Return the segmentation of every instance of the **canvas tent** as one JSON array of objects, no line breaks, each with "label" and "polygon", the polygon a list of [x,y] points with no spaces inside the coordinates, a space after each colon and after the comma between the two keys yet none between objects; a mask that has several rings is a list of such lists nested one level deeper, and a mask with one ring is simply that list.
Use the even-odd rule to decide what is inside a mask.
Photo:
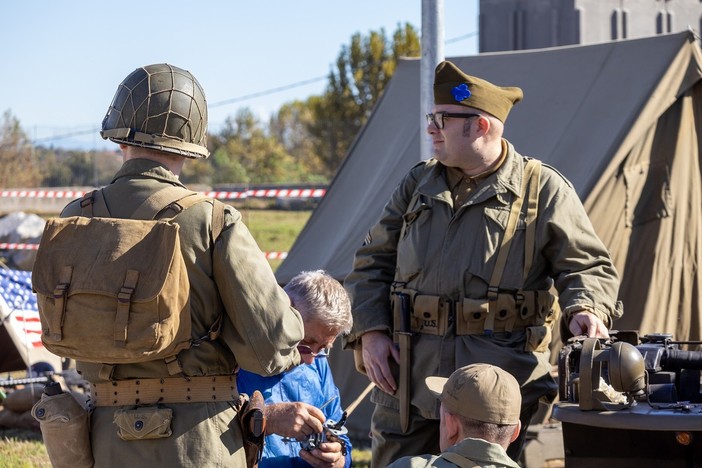
[{"label": "canvas tent", "polygon": [[[616,329],[672,333],[676,339],[702,340],[701,308],[702,212],[699,135],[702,130],[702,56],[695,36],[689,32],[592,45],[449,58],[463,70],[501,85],[522,87],[526,98],[511,111],[504,136],[523,154],[537,157],[562,172],[573,184],[582,199],[596,229],[611,252],[622,279],[620,297],[625,305],[625,316],[614,324]],[[301,270],[323,268],[341,281],[351,268],[354,253],[377,218],[395,186],[410,167],[426,155],[420,155],[420,137],[419,60],[402,60],[369,120],[357,138],[327,192],[277,272],[279,282],[284,283]],[[354,371],[351,353],[339,351],[331,354],[334,377],[341,390],[344,407],[367,386],[367,379]],[[371,405],[366,401],[347,423],[351,431],[368,431]]]}]

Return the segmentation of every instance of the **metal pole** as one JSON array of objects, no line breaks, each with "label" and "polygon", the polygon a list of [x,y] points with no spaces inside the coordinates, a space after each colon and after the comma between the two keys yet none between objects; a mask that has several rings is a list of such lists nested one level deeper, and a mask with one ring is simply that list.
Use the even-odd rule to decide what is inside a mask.
[{"label": "metal pole", "polygon": [[433,88],[434,70],[439,63],[444,60],[444,0],[422,0],[421,57],[420,74],[420,159],[426,159],[431,157],[431,140],[425,131],[426,127],[425,114],[431,112],[433,105]]}]

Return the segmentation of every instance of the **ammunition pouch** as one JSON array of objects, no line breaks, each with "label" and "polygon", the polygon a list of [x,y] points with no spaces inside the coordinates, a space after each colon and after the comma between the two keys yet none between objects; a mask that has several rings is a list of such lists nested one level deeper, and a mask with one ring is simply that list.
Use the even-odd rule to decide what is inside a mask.
[{"label": "ammunition pouch", "polygon": [[243,438],[244,447],[248,468],[256,468],[261,458],[263,451],[265,436],[265,423],[266,423],[264,410],[265,406],[265,402],[260,391],[255,390],[250,398],[247,394],[241,394],[238,399],[236,405],[238,412],[238,416]]},{"label": "ammunition pouch", "polygon": [[[438,296],[421,294],[411,290],[398,289],[394,292],[403,292],[411,297],[412,312],[411,331],[415,333],[439,336],[444,336],[454,322],[456,335],[489,335],[502,332],[510,333],[524,329],[527,337],[525,351],[542,352],[548,349],[552,334],[551,329],[560,316],[560,309],[556,297],[548,291],[529,291],[505,292],[491,291],[485,299],[466,298],[456,301]],[[393,307],[395,328],[397,332],[401,312],[398,300],[393,297]]]},{"label": "ammunition pouch", "polygon": [[94,462],[90,438],[90,415],[70,393],[65,392],[57,395],[48,396],[43,394],[41,400],[33,406],[31,414],[39,423],[44,443],[53,467],[58,468],[93,468]]},{"label": "ammunition pouch", "polygon": [[114,412],[114,423],[117,427],[117,434],[123,441],[148,440],[157,439],[170,437],[172,433],[171,427],[172,415],[172,409],[158,405],[156,406],[144,406],[128,409],[120,409]]}]

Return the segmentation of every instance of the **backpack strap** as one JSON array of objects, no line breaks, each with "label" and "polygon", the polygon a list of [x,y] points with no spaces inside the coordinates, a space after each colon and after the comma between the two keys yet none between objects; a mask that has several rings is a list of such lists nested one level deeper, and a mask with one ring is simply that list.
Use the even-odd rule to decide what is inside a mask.
[{"label": "backpack strap", "polygon": [[80,208],[81,206],[81,216],[84,217],[91,218],[95,216],[95,211],[98,211],[97,217],[111,217],[111,214],[104,198],[102,189],[95,189],[87,194],[79,200]]},{"label": "backpack strap", "polygon": [[217,240],[224,228],[225,204],[216,199],[212,199],[204,195],[198,193],[192,192],[191,195],[186,195],[186,197],[176,200],[177,204],[180,205],[183,211],[196,204],[204,201],[211,200],[213,201],[212,223],[212,239],[214,243]]},{"label": "backpack strap", "polygon": [[[157,191],[152,194],[141,203],[131,215],[131,219],[154,219],[160,212],[173,203],[177,202],[185,209],[193,204],[208,199],[205,196],[178,186],[168,186]],[[198,197],[198,200],[191,203],[186,206],[183,206],[186,198]]]},{"label": "backpack strap", "polygon": [[533,261],[535,250],[536,226],[536,220],[538,216],[538,208],[541,170],[541,164],[538,164],[534,169],[529,187],[527,202],[528,200],[526,220],[526,234],[525,257],[523,275],[522,281],[526,281],[527,276],[531,268]]},{"label": "backpack strap", "polygon": [[[536,188],[531,190],[529,202],[532,206],[528,209],[529,221],[532,227],[528,229],[527,237],[534,235],[535,231],[536,207],[538,203],[538,184],[540,179],[541,163],[535,159],[531,159],[525,165],[520,192],[513,201],[502,241],[499,247],[496,261],[488,289],[489,308],[484,327],[485,334],[491,335],[494,329],[494,322],[497,312],[497,302],[499,287],[508,259],[510,249],[524,201],[527,195],[529,185]],[[525,262],[530,264],[533,256],[526,252]],[[529,251],[529,244],[525,250]],[[533,254],[533,244],[531,248]]]},{"label": "backpack strap", "polygon": [[454,452],[445,452],[440,454],[440,458],[442,458],[461,468],[470,468],[479,467],[479,465],[471,460],[458,454]]},{"label": "backpack strap", "polygon": [[214,203],[213,209],[212,228],[212,239],[215,243],[223,230],[224,226],[225,204],[216,199],[213,199]]},{"label": "backpack strap", "polygon": [[[132,214],[130,218],[143,220],[154,219],[164,210],[175,202],[182,208],[172,219],[183,211],[198,203],[211,199],[202,194],[177,186],[169,186],[156,191],[141,203]],[[81,200],[82,216],[93,217],[93,204],[100,211],[109,212],[101,189],[93,191]],[[212,241],[215,242],[224,228],[224,220],[225,204],[213,198],[212,228]],[[224,314],[220,314],[215,320],[205,335],[194,340],[192,345],[197,346],[205,341],[214,341],[220,334]],[[164,359],[170,376],[184,372],[179,362],[176,355]],[[110,379],[114,371],[114,365],[105,364],[99,373],[101,377]],[[128,314],[118,314],[118,323],[125,326],[118,329],[126,328],[126,318]],[[124,344],[122,334],[118,338],[116,330],[115,339]],[[128,311],[129,299],[126,302]],[[120,316],[124,319],[119,321]],[[130,289],[134,290],[135,285]]]},{"label": "backpack strap", "polygon": [[[213,202],[212,226],[211,230],[212,234],[212,241],[215,242],[223,230],[224,226],[224,215],[225,205],[217,200],[212,198]],[[189,192],[185,196],[165,205],[160,211],[164,209],[173,203],[177,203],[182,209],[178,214],[196,204],[211,199],[207,196],[194,192]],[[197,346],[206,341],[213,341],[219,337],[221,331],[223,320],[223,312],[215,320],[208,330],[206,334],[193,340],[191,346]],[[179,361],[175,355],[165,359],[169,375],[175,375],[183,372],[182,368]],[[167,199],[167,195],[175,191],[165,192],[171,188],[162,189],[165,195],[158,199]],[[158,192],[153,195],[160,195]]]}]

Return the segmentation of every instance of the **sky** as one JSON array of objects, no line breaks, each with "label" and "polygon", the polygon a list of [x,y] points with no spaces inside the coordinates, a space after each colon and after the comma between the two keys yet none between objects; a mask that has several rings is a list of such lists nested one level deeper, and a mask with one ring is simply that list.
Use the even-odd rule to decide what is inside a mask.
[{"label": "sky", "polygon": [[[390,40],[398,25],[408,22],[421,32],[421,0],[202,0],[197,2],[178,0],[124,0],[113,2],[98,0],[32,0],[5,2],[0,7],[0,39],[4,69],[0,74],[0,114],[9,111],[35,144],[71,149],[96,150],[115,147],[99,138],[99,127],[119,83],[137,67],[154,63],[169,63],[190,71],[204,87],[209,106],[209,132],[216,133],[241,107],[248,107],[265,122],[284,103],[321,94],[339,53],[356,32],[365,35],[383,28]],[[478,54],[478,0],[444,0],[445,57]]]}]

